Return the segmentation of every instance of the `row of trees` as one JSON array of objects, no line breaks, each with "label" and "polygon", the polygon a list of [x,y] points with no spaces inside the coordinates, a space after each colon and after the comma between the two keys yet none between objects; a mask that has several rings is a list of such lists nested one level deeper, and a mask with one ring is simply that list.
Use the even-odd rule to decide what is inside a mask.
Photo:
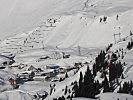
[{"label": "row of trees", "polygon": [[123,86],[120,85],[118,93],[124,93],[133,95],[133,82],[131,81],[129,82],[124,82]]},{"label": "row of trees", "polygon": [[93,74],[92,74],[90,69],[89,68],[88,66],[87,68],[87,72],[86,70],[84,77],[81,71],[80,73],[80,77],[79,82],[75,81],[74,83],[73,90],[76,98],[77,97],[84,97],[91,98],[95,98],[95,95],[100,93],[99,88],[100,90],[101,86],[99,82],[100,81],[94,81],[94,79]]},{"label": "row of trees", "polygon": [[[118,58],[116,54],[114,53],[112,53],[111,57],[108,57],[111,59],[106,59],[106,55],[105,51],[101,51],[95,59],[95,63],[93,65],[93,73],[92,75],[91,70],[90,70],[88,66],[87,70],[87,72],[86,70],[84,77],[81,72],[80,75],[80,77],[79,82],[75,82],[74,85],[73,89],[75,94],[75,97],[80,97],[95,98],[95,95],[99,94],[102,89],[103,91],[104,92],[110,92],[114,91],[116,83],[116,81],[114,81],[114,80],[119,78],[122,74],[123,70],[123,66],[120,61],[118,63],[117,60]],[[100,73],[101,71],[102,78],[104,78],[103,82],[101,83],[98,82],[100,81],[95,81],[94,79],[97,75],[98,70]],[[107,73],[109,77],[108,79],[107,77]],[[110,62],[107,61],[110,60]]]},{"label": "row of trees", "polygon": [[109,68],[109,81],[112,81],[116,79],[116,78],[120,78],[120,77],[122,74],[123,70],[123,66],[120,61],[118,62],[112,63],[112,64]]},{"label": "row of trees", "polygon": [[[92,72],[91,71],[88,65],[87,68],[87,69],[84,75],[80,71],[80,76],[79,81],[75,81],[73,84],[72,92],[67,91],[69,90],[67,86],[66,87],[64,94],[65,96],[68,92],[69,94],[69,98],[78,97],[84,97],[91,98],[95,98],[95,95],[99,94],[101,91],[102,89],[104,93],[105,92],[113,92],[115,88],[117,82],[113,80],[120,78],[119,77],[122,75],[123,70],[123,66],[119,60],[119,62],[117,61],[118,59],[117,55],[114,53],[111,54],[113,55],[109,55],[110,57],[107,56],[107,53],[108,51],[112,46],[112,45],[113,44],[109,45],[108,50],[106,50],[106,53],[105,51],[101,51],[95,59],[95,62],[92,67],[93,67]],[[102,84],[101,82],[100,84],[98,80],[94,80],[97,75],[97,72],[100,72],[102,76],[103,80]],[[108,76],[110,77],[107,77]]]},{"label": "row of trees", "polygon": [[98,55],[95,59],[95,63],[93,65],[93,74],[95,78],[97,72],[101,70],[101,68],[104,68],[105,69],[107,65],[107,62],[105,62],[105,55],[106,55],[105,51],[101,51],[99,55],[98,53]]}]

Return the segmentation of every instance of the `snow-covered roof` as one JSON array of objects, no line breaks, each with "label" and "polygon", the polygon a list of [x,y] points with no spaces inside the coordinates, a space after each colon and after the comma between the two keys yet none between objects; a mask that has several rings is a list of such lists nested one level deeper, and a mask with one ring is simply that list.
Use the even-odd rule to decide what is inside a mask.
[{"label": "snow-covered roof", "polygon": [[46,65],[46,67],[52,69],[56,69],[60,67],[59,65],[53,64],[50,64]]},{"label": "snow-covered roof", "polygon": [[19,66],[21,64],[15,63],[12,64],[12,65],[9,66]]},{"label": "snow-covered roof", "polygon": [[43,71],[45,72],[43,73],[49,73],[54,71],[54,69],[47,69]]},{"label": "snow-covered roof", "polygon": [[2,64],[4,62],[9,62],[11,60],[8,58],[0,55],[0,64]]}]

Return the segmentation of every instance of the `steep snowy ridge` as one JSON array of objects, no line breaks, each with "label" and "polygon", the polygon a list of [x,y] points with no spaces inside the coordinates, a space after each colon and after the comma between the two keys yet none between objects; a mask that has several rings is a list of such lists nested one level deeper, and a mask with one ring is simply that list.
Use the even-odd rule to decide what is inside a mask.
[{"label": "steep snowy ridge", "polygon": [[77,10],[80,10],[82,8],[84,0],[78,1],[80,0],[55,0],[57,1],[51,0],[38,0],[40,1],[32,0],[12,0],[13,1],[7,0],[0,0],[0,5],[1,9],[0,10],[2,16],[0,16],[0,27],[1,39],[5,38],[6,37],[12,36],[20,32],[27,31],[34,29],[42,20],[47,18],[48,17],[52,15],[58,14],[65,13]]},{"label": "steep snowy ridge", "polygon": [[[19,1],[17,0],[10,1],[10,0],[3,1],[5,0],[0,0],[1,4],[1,10],[0,11],[2,16],[0,16],[0,25],[1,39],[7,37],[11,36],[20,32],[25,32],[31,30],[37,26],[43,20],[45,20],[50,16],[63,14],[62,15],[70,14],[74,15],[76,13],[81,13],[87,17],[95,18],[93,17],[96,16],[100,16],[104,15],[111,16],[130,10],[133,8],[132,4],[132,0],[126,0],[128,1],[123,0],[119,1],[120,0],[105,0],[107,1],[99,0],[70,0],[72,1],[66,0],[56,0],[56,2],[52,0],[38,0],[40,1],[32,0],[27,0],[29,1],[23,0]],[[8,6],[6,5],[11,4]]]},{"label": "steep snowy ridge", "polygon": [[[33,49],[40,48],[42,48],[42,46],[47,47],[54,47],[58,46],[60,48],[66,48],[77,47],[78,45],[82,47],[99,47],[104,46],[111,42],[114,43],[114,39],[113,35],[116,34],[121,33],[121,38],[127,36],[125,35],[129,34],[130,30],[132,31],[133,23],[131,22],[133,14],[132,15],[133,10],[131,10],[124,13],[119,14],[119,19],[117,20],[116,18],[117,14],[111,16],[107,16],[107,18],[106,22],[100,22],[99,20],[105,16],[103,15],[91,18],[87,17],[87,15],[84,15],[80,13],[76,13],[73,15],[58,15],[49,17],[47,20],[44,20],[41,25],[28,33],[21,33],[13,37],[1,42],[1,50],[6,48],[8,50],[9,47],[11,51],[12,46],[16,47],[14,48],[22,48],[27,45],[28,46],[34,46]],[[119,37],[117,35],[116,37],[116,41],[119,41]],[[56,22],[54,23],[49,22],[50,19],[54,21]],[[26,39],[27,41],[24,46],[23,44]]]}]

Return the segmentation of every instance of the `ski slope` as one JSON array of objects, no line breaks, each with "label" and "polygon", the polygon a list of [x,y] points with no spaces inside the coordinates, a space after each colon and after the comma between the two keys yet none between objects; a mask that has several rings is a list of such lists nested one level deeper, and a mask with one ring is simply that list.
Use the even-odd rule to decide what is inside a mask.
[{"label": "ski slope", "polygon": [[0,14],[1,12],[0,21],[0,31],[1,35],[0,36],[2,40],[10,36],[12,36],[20,32],[25,32],[34,29],[42,20],[47,18],[48,17],[52,15],[59,14],[64,12],[68,12],[77,10],[81,10],[79,9],[82,8],[84,0],[83,1],[75,0],[55,0],[57,1],[51,0],[38,0],[40,1],[32,0],[12,0],[0,0]]},{"label": "ski slope", "polygon": [[[129,33],[129,31],[133,29],[132,28],[133,25],[131,21],[133,16],[132,12],[133,12],[132,8],[133,8],[132,4],[132,0],[126,0],[128,1],[123,0],[119,1],[120,0],[105,0],[107,1],[99,0],[80,0],[82,1],[76,0],[71,1],[67,0],[57,0],[56,2],[52,0],[40,0],[39,2],[34,0],[25,1],[25,0],[18,1],[14,0],[9,7],[5,9],[8,11],[2,11],[6,8],[4,8],[2,3],[0,3],[2,6],[1,12],[3,13],[0,19],[0,28],[1,36],[0,36],[4,41],[1,42],[3,48],[5,46],[3,46],[5,42],[9,42],[13,45],[10,41],[4,40],[10,38],[11,40],[11,36],[15,38],[26,38],[27,34],[27,38],[31,33],[31,38],[32,36],[33,38],[32,33],[41,35],[40,36],[40,37],[35,36],[41,43],[39,44],[46,46],[46,47],[50,46],[54,47],[58,46],[61,48],[68,48],[77,46],[88,47],[104,46],[111,42],[114,42],[114,39],[113,34],[118,34],[120,31],[122,37]],[[102,19],[105,15],[108,19],[104,22],[99,22],[101,17]],[[56,20],[58,22],[52,23],[54,24],[49,23],[48,19],[52,19],[51,18]],[[20,39],[16,41],[19,45],[18,41],[22,44],[23,43],[19,41],[21,41],[24,39]],[[7,1],[0,1],[6,4],[11,2]],[[36,30],[36,29],[41,32],[36,32],[31,30]],[[117,21],[116,16],[119,15],[119,17]],[[118,42],[118,36],[117,38],[116,36],[117,40]]]}]

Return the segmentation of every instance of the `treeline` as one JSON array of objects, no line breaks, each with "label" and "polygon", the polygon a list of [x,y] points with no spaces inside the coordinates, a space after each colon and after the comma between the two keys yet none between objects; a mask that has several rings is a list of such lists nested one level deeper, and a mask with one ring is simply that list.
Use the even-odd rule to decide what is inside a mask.
[{"label": "treeline", "polygon": [[[120,56],[118,58],[117,54],[113,53],[112,54],[107,56],[107,51],[105,52],[106,51],[101,51],[95,59],[95,62],[92,67],[93,67],[92,71],[91,71],[88,66],[87,68],[87,72],[86,70],[84,77],[80,71],[80,77],[78,83],[76,80],[74,83],[73,89],[74,97],[80,97],[95,98],[95,96],[101,92],[113,92],[115,90],[116,86],[117,86],[121,83],[118,82],[118,78],[122,77],[123,76],[122,71],[123,73],[123,66],[120,60],[119,62],[118,59]],[[103,78],[102,84],[101,82],[100,84],[98,80],[94,80],[97,75],[97,72],[100,72],[101,74],[101,78]],[[107,50],[109,50],[111,46],[109,44],[109,49]]]},{"label": "treeline", "polygon": [[122,87],[121,84],[118,91],[118,93],[124,93],[133,95],[133,82],[131,81],[129,82],[124,82]]},{"label": "treeline", "polygon": [[93,74],[92,74],[90,69],[88,68],[90,67],[87,67],[87,71],[86,71],[84,76],[83,76],[81,71],[80,74],[79,82],[75,81],[74,84],[73,88],[71,89],[75,92],[73,92],[75,95],[75,97],[84,97],[91,98],[95,98],[95,95],[99,94],[100,92],[99,88],[100,90],[101,86],[102,85],[98,82],[100,81],[94,81],[94,77]]},{"label": "treeline", "polygon": [[[71,100],[73,99],[71,98],[78,97],[95,98],[96,98],[96,95],[102,92],[113,92],[117,87],[117,86],[121,84],[119,83],[118,78],[122,78],[124,77],[122,73],[123,73],[123,65],[120,60],[119,62],[118,60],[121,56],[122,60],[124,57],[124,51],[120,49],[118,50],[114,53],[110,53],[109,51],[112,46],[112,44],[110,44],[106,49],[106,51],[102,50],[95,59],[95,61],[93,65],[92,66],[92,71],[87,64],[87,69],[84,75],[80,71],[80,76],[78,81],[76,81],[71,84],[72,88],[71,92],[66,85],[64,95],[65,95],[68,94],[70,94],[66,97],[69,98]],[[98,74],[99,72],[103,80],[104,81],[100,82],[97,80],[95,80],[95,78]],[[64,96],[63,97],[63,98],[61,97],[57,99],[57,98],[54,100],[64,100]]]}]

